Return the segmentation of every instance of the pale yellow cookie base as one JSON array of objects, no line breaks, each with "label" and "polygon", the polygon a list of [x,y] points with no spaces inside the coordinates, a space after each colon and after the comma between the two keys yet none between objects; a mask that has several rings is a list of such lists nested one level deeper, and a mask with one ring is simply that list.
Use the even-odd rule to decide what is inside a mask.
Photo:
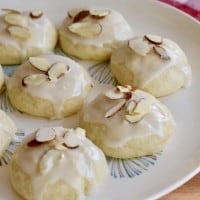
[{"label": "pale yellow cookie base", "polygon": [[160,137],[153,133],[149,133],[149,135],[134,138],[129,141],[121,146],[116,148],[113,148],[105,144],[105,143],[101,137],[101,133],[104,132],[104,134],[109,134],[109,131],[113,131],[108,129],[105,125],[101,124],[94,124],[89,122],[83,121],[81,123],[81,127],[85,129],[86,129],[87,137],[93,141],[106,155],[111,157],[123,159],[129,159],[131,158],[145,156],[154,154],[162,150],[168,141],[171,136],[171,135],[173,128],[170,124],[166,124],[165,128],[165,133],[163,137]]},{"label": "pale yellow cookie base", "polygon": [[85,60],[89,60],[102,61],[107,60],[110,58],[112,50],[111,45],[107,44],[105,44],[101,47],[96,46],[92,45],[80,44],[74,44],[65,34],[64,36],[61,30],[59,33],[60,44],[61,48],[64,52],[65,53],[72,55]]},{"label": "pale yellow cookie base", "polygon": [[[9,98],[12,105],[20,111],[23,112],[27,113],[31,115],[36,116],[56,119],[56,113],[52,104],[51,101],[37,97],[31,96],[31,95],[27,93],[22,91],[19,87],[13,87],[6,90]],[[79,96],[75,97],[73,97],[66,100],[63,104],[63,110],[61,116],[57,118],[62,118],[73,114],[79,111],[83,104],[83,98]]]},{"label": "pale yellow cookie base", "polygon": [[179,89],[185,86],[186,78],[185,74],[181,71],[180,67],[175,65],[170,67],[162,73],[157,77],[150,81],[144,86],[143,87],[139,85],[134,84],[134,72],[132,71],[126,66],[122,64],[114,64],[111,62],[110,66],[113,74],[121,85],[130,85],[134,87],[136,87],[150,93],[151,94],[156,97],[166,96],[171,94],[175,92]]},{"label": "pale yellow cookie base", "polygon": [[[29,175],[17,164],[18,156],[20,152],[25,151],[24,145],[20,145],[17,149],[12,158],[10,165],[9,171],[11,184],[14,189],[23,199],[28,200],[38,200],[34,195],[34,186]],[[76,190],[71,186],[63,180],[60,179],[56,181],[57,182],[47,184],[47,185],[44,190],[42,196],[42,200],[77,200],[79,199]],[[98,163],[93,163],[93,168],[95,177],[98,184],[104,179],[107,171],[107,164],[104,162],[96,162]],[[88,195],[91,191],[93,189],[93,185],[91,185],[89,181],[82,177],[82,180],[80,186],[85,195]]]}]

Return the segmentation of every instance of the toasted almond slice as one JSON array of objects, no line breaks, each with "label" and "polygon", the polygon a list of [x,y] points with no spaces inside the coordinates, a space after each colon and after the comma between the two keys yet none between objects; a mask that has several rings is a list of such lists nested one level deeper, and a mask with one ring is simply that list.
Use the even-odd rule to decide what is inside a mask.
[{"label": "toasted almond slice", "polygon": [[77,127],[74,131],[78,138],[79,137],[81,139],[85,139],[86,135],[86,133],[85,129],[83,129],[78,127],[78,129]]},{"label": "toasted almond slice", "polygon": [[13,9],[11,9],[4,8],[0,10],[11,13],[16,13],[21,14],[21,12]]},{"label": "toasted almond slice", "polygon": [[44,74],[33,74],[28,76],[27,76],[22,79],[22,85],[25,86],[37,86],[48,80],[48,76]]},{"label": "toasted almond slice", "polygon": [[76,15],[73,20],[73,24],[74,23],[78,22],[90,15],[90,11],[88,10],[83,10],[78,13]]},{"label": "toasted almond slice", "polygon": [[78,148],[80,144],[80,138],[75,135],[77,134],[75,134],[73,129],[71,129],[65,134],[64,138],[65,142],[64,143],[67,148],[72,149]]},{"label": "toasted almond slice", "polygon": [[158,55],[159,55],[161,59],[166,60],[170,60],[170,57],[167,53],[167,52],[163,47],[159,46],[154,46],[156,47],[153,47],[154,52]]},{"label": "toasted almond slice", "polygon": [[139,101],[135,109],[134,108],[134,113],[145,114],[150,112],[151,107],[155,100],[153,99],[155,98],[148,97],[150,98],[141,99],[143,100]]},{"label": "toasted almond slice", "polygon": [[141,38],[134,38],[130,40],[129,39],[129,44],[128,44],[131,49],[138,54],[142,56],[145,56],[150,52],[151,48],[147,41],[145,41]]},{"label": "toasted almond slice", "polygon": [[135,115],[125,115],[125,117],[127,121],[132,123],[136,123],[142,120],[144,116],[143,114],[137,114]]},{"label": "toasted almond slice", "polygon": [[124,98],[124,94],[118,91],[114,88],[114,89],[107,90],[105,93],[105,96],[111,99],[120,99]]},{"label": "toasted almond slice", "polygon": [[31,12],[30,13],[30,17],[34,19],[36,19],[42,17],[43,13],[41,10],[35,10]]},{"label": "toasted almond slice", "polygon": [[160,36],[153,35],[147,34],[149,35],[144,35],[144,38],[149,41],[149,42],[153,44],[158,45],[162,44],[163,40],[164,39]]},{"label": "toasted almond slice", "polygon": [[90,11],[90,13],[91,17],[96,19],[100,19],[104,18],[110,14],[110,10],[94,10]]},{"label": "toasted almond slice", "polygon": [[129,115],[130,113],[130,115],[134,114],[134,111],[137,105],[137,103],[133,100],[129,102],[128,103],[126,107],[126,109]]},{"label": "toasted almond slice", "polygon": [[71,32],[83,37],[89,38],[99,35],[101,33],[102,29],[101,25],[97,23],[89,22],[80,22],[72,24],[71,24],[68,28]]},{"label": "toasted almond slice", "polygon": [[42,128],[38,129],[37,133],[36,131],[36,135],[35,137],[36,141],[41,142],[48,142],[54,139],[55,139],[56,135],[55,131],[51,128],[47,127]]},{"label": "toasted almond slice", "polygon": [[23,39],[27,39],[31,36],[31,32],[27,28],[18,26],[9,26],[8,28],[8,32],[12,35],[19,38]]},{"label": "toasted almond slice", "polygon": [[108,118],[112,117],[114,115],[125,105],[126,101],[125,99],[122,99],[120,102],[115,105],[110,109],[106,112],[105,117]]},{"label": "toasted almond slice", "polygon": [[47,59],[40,57],[30,57],[29,60],[30,64],[35,68],[38,70],[42,71],[43,72],[49,71],[47,70],[50,68],[50,64]]},{"label": "toasted almond slice", "polygon": [[24,27],[26,26],[26,18],[22,15],[19,13],[15,13],[11,12],[11,13],[6,14],[4,20],[5,18],[5,21],[11,25],[14,25]]},{"label": "toasted almond slice", "polygon": [[131,91],[128,87],[120,86],[122,85],[117,85],[117,87],[116,87],[119,92],[126,93]]},{"label": "toasted almond slice", "polygon": [[48,76],[50,80],[55,81],[65,74],[65,73],[69,71],[69,66],[64,63],[62,63],[60,62],[55,64],[51,67],[50,67],[47,73],[48,73]]},{"label": "toasted almond slice", "polygon": [[80,8],[75,8],[73,9],[72,9],[68,11],[68,15],[70,18],[74,18],[76,15],[82,11],[84,10]]}]

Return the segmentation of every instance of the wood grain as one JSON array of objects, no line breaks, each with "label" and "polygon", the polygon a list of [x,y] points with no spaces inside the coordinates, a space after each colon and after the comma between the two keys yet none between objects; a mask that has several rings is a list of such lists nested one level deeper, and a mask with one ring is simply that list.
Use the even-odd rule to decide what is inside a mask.
[{"label": "wood grain", "polygon": [[161,200],[200,200],[200,173],[197,175],[192,179],[176,190],[160,199]]}]

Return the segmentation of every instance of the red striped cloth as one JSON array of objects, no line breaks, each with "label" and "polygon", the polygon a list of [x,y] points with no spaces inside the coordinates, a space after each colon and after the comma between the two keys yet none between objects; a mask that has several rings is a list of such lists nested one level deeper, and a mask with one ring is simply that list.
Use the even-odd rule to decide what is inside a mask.
[{"label": "red striped cloth", "polygon": [[169,4],[176,7],[177,8],[178,8],[183,11],[189,14],[194,17],[200,21],[200,0],[159,0],[161,1]]}]

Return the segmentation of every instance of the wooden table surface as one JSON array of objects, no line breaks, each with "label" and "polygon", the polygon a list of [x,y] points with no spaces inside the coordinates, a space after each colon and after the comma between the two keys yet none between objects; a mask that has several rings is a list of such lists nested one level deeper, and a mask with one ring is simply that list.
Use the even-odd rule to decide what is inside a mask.
[{"label": "wooden table surface", "polygon": [[192,179],[176,190],[160,199],[161,200],[200,200],[200,173],[197,175]]}]

